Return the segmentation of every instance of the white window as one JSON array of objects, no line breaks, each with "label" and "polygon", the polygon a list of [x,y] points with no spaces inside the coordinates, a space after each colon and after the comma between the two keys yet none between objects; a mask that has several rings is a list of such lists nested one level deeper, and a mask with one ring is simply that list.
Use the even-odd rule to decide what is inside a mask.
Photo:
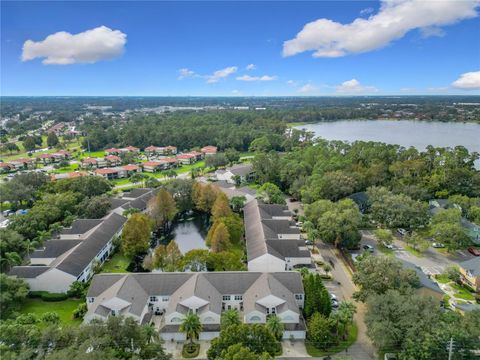
[{"label": "white window", "polygon": [[224,295],[223,297],[223,301],[230,301],[231,297],[230,295]]},{"label": "white window", "polygon": [[244,299],[243,298],[242,295],[235,295],[234,300],[240,301]]},{"label": "white window", "polygon": [[175,317],[171,319],[171,323],[180,323],[181,321],[181,319],[177,317]]},{"label": "white window", "polygon": [[88,297],[88,302],[91,303],[93,303],[95,299],[96,298],[91,297],[89,299]]},{"label": "white window", "polygon": [[270,309],[268,308],[267,307],[266,312],[267,315],[270,314]]},{"label": "white window", "polygon": [[251,322],[257,322],[261,321],[260,317],[258,316],[252,316],[250,319]]},{"label": "white window", "polygon": [[276,308],[274,307],[272,307],[271,312],[273,314],[277,313],[276,312]]},{"label": "white window", "polygon": [[157,297],[155,296],[150,296],[150,302],[156,302],[157,301]]},{"label": "white window", "polygon": [[298,300],[303,300],[303,295],[301,294],[295,294],[295,299]]}]

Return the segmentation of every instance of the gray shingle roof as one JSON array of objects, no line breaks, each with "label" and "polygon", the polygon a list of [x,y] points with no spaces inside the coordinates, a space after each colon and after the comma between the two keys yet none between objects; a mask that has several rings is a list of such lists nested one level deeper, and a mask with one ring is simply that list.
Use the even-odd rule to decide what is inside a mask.
[{"label": "gray shingle roof", "polygon": [[[245,205],[244,211],[245,234],[247,249],[247,257],[249,261],[268,253],[283,260],[286,256],[291,257],[296,257],[300,256],[298,247],[302,244],[296,240],[285,240],[285,243],[280,243],[273,245],[270,240],[279,239],[279,234],[300,234],[300,230],[296,227],[292,221],[272,219],[272,216],[281,216],[290,215],[290,213],[285,211],[286,206],[280,205],[269,205],[261,203],[256,199]],[[305,257],[302,252],[301,257]],[[288,250],[292,250],[291,254]],[[291,244],[286,243],[291,241]]]},{"label": "gray shingle roof", "polygon": [[20,278],[34,278],[42,274],[51,268],[47,266],[15,266],[10,270],[9,275],[14,276],[16,276]]},{"label": "gray shingle roof", "polygon": [[128,192],[126,192],[123,194],[123,198],[130,198],[135,199],[152,191],[152,189],[148,188],[135,188]]},{"label": "gray shingle roof", "polygon": [[60,231],[60,234],[83,234],[89,231],[102,222],[102,220],[100,219],[76,219],[72,224],[70,228],[65,228]]},{"label": "gray shingle roof", "polygon": [[480,276],[480,257],[476,257],[469,260],[459,263],[459,266],[466,270],[468,270],[474,276]]},{"label": "gray shingle roof", "polygon": [[242,176],[246,176],[252,173],[253,172],[253,168],[252,164],[237,164],[239,165],[235,165],[228,169],[229,171],[235,175]]},{"label": "gray shingle roof", "polygon": [[94,258],[105,245],[113,238],[116,233],[120,231],[127,219],[124,217],[115,213],[111,213],[108,217],[104,219],[101,225],[97,228],[77,247],[61,263],[57,265],[57,269],[78,277],[85,268]]},{"label": "gray shingle roof", "polygon": [[222,309],[222,295],[243,295],[246,308],[252,308],[260,307],[261,312],[265,310],[255,302],[267,296],[273,295],[285,302],[279,310],[290,309],[299,313],[294,294],[304,292],[301,276],[298,272],[266,273],[254,272],[216,272],[208,273],[145,273],[123,274],[99,274],[94,276],[90,287],[87,296],[96,298],[93,307],[88,311],[99,314],[98,309],[116,300],[128,303],[124,311],[139,316],[141,315],[148,301],[149,296],[158,295],[170,296],[167,314],[175,311],[186,313],[189,309],[179,303],[193,296],[205,300],[206,304],[199,311],[200,313],[209,310],[220,314]]},{"label": "gray shingle roof", "polygon": [[45,243],[45,248],[36,250],[31,254],[30,258],[55,258],[63,254],[77,245],[82,241],[80,240],[50,240]]}]

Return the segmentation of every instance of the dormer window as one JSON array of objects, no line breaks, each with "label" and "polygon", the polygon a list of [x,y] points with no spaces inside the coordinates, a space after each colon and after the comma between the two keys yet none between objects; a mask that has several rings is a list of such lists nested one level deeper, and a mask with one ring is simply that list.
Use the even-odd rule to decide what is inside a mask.
[{"label": "dormer window", "polygon": [[95,299],[96,298],[90,297],[89,296],[88,301],[89,303],[93,303]]},{"label": "dormer window", "polygon": [[223,301],[230,301],[231,300],[231,296],[229,295],[223,295]]},{"label": "dormer window", "polygon": [[150,296],[150,302],[156,302],[157,301],[157,297],[155,296]]}]

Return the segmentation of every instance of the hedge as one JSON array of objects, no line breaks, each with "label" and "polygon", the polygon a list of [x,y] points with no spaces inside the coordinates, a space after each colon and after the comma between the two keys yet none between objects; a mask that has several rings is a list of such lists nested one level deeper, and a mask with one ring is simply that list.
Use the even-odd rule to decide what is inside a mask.
[{"label": "hedge", "polygon": [[50,293],[46,291],[33,291],[29,292],[28,297],[33,298],[39,298],[43,300],[44,301],[52,302],[61,301],[68,299],[68,295],[64,293]]}]

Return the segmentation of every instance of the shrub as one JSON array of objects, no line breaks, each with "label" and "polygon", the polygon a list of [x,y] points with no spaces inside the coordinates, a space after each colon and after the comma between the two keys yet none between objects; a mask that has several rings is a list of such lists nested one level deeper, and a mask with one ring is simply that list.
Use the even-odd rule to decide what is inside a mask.
[{"label": "shrub", "polygon": [[29,298],[37,298],[41,299],[45,301],[62,301],[67,299],[68,295],[64,293],[50,293],[47,291],[31,291],[27,294]]},{"label": "shrub", "polygon": [[73,312],[73,317],[77,319],[80,318],[80,319],[83,318],[87,311],[87,307],[86,303],[81,303]]},{"label": "shrub", "polygon": [[182,357],[187,358],[194,358],[198,356],[200,349],[200,344],[194,343],[185,343],[182,350]]},{"label": "shrub", "polygon": [[46,312],[41,316],[41,320],[46,323],[57,324],[59,321],[60,323],[60,316],[55,312]]}]

